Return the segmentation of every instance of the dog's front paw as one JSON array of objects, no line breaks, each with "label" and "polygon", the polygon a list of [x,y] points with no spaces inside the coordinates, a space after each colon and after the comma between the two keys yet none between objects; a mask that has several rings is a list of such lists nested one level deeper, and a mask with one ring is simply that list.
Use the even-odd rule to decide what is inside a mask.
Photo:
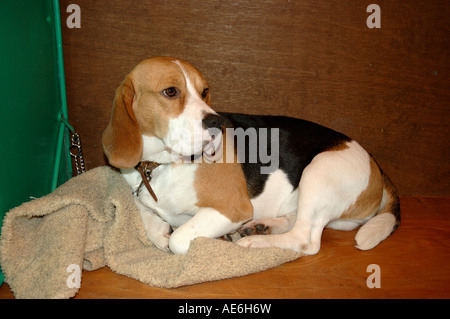
[{"label": "dog's front paw", "polygon": [[152,241],[155,246],[164,251],[170,252],[169,246],[169,242],[170,236],[173,231],[171,226],[169,224],[165,223],[163,226],[159,227],[156,231],[148,232],[147,233],[148,238]]},{"label": "dog's front paw", "polygon": [[153,239],[152,242],[160,249],[167,252],[170,252],[169,245],[170,234],[168,234],[158,238],[157,239]]}]

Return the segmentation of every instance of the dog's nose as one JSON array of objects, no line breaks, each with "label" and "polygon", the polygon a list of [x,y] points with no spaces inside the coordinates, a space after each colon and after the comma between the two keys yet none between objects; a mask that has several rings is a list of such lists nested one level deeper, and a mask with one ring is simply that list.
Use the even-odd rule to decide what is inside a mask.
[{"label": "dog's nose", "polygon": [[215,114],[208,114],[202,121],[203,127],[206,129],[214,128],[221,129],[224,123],[224,119],[220,116]]}]

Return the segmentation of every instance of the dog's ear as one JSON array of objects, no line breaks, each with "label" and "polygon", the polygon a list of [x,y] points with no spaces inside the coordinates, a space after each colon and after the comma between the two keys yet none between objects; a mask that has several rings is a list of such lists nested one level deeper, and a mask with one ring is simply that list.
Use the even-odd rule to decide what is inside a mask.
[{"label": "dog's ear", "polygon": [[111,119],[103,134],[102,139],[103,147],[110,164],[118,168],[131,168],[136,166],[141,159],[143,148],[143,142],[140,128],[135,117],[133,110],[133,101],[135,98],[135,92],[132,80],[128,75],[116,91],[115,97],[112,110]]}]

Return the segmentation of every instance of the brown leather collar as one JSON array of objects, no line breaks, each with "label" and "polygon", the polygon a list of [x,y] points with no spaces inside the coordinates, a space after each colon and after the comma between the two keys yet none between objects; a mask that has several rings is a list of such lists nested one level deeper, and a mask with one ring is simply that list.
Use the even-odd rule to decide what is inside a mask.
[{"label": "brown leather collar", "polygon": [[151,175],[153,170],[162,164],[150,161],[142,161],[138,163],[138,165],[134,168],[140,172],[142,178],[142,182],[141,183],[136,191],[136,196],[138,196],[140,192],[140,190],[143,184],[144,184],[151,195],[155,201],[158,201],[157,197],[149,183],[151,179]]}]

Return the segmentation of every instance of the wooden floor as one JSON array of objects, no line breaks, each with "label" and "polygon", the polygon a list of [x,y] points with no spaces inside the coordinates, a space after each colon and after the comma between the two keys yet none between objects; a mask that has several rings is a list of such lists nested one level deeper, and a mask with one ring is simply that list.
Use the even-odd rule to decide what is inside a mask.
[{"label": "wooden floor", "polygon": [[[326,229],[323,235],[321,251],[316,255],[302,258],[267,271],[242,277],[172,289],[165,289],[150,287],[136,280],[117,274],[106,268],[91,272],[83,271],[81,288],[75,298],[165,298],[180,299],[209,298],[395,298],[450,298],[450,198],[410,197],[401,197],[402,224],[393,235],[374,249],[369,251],[360,251],[353,247],[353,239],[356,231],[345,232]],[[367,267],[373,263],[380,267],[381,288],[368,288],[366,282],[371,273],[367,271]],[[0,298],[15,298],[5,282],[0,288]]]}]

